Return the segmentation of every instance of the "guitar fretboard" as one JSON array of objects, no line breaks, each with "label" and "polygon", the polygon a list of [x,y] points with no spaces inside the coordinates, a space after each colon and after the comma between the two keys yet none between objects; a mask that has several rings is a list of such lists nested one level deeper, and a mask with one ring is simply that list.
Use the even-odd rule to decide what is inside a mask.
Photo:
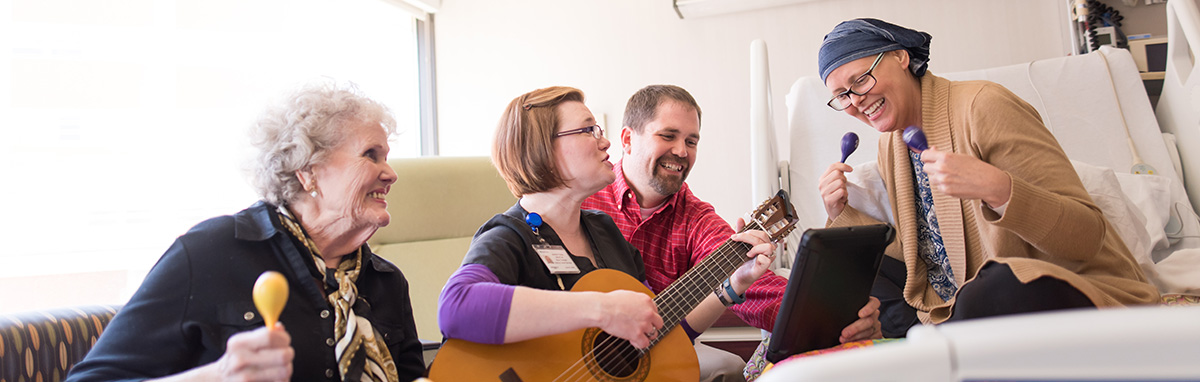
[{"label": "guitar fretboard", "polygon": [[[749,258],[745,256],[753,246],[730,239],[725,242],[712,253],[657,295],[654,300],[664,324],[663,329],[659,329],[657,338],[661,338],[676,326],[718,286]],[[752,221],[743,228],[742,232],[750,230],[764,230],[757,222]],[[657,339],[650,344],[657,344]]]}]

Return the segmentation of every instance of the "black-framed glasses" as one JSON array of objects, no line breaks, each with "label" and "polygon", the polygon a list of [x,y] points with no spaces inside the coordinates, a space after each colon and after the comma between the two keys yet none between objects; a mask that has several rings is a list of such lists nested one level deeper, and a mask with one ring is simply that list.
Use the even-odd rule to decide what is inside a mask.
[{"label": "black-framed glasses", "polygon": [[554,138],[578,134],[590,133],[597,139],[604,137],[604,130],[601,126],[597,124],[597,125],[588,126],[582,128],[564,131],[554,134]]},{"label": "black-framed glasses", "polygon": [[835,95],[828,101],[827,105],[837,111],[842,111],[851,106],[852,101],[849,95],[851,94],[863,96],[873,88],[877,81],[872,73],[886,52],[879,54],[869,69],[854,81],[847,90]]}]

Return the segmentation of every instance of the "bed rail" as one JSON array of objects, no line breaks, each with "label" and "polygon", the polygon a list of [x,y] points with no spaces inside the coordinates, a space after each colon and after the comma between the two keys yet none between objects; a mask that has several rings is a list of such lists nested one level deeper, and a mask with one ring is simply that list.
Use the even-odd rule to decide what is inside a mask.
[{"label": "bed rail", "polygon": [[1177,140],[1184,184],[1193,207],[1196,211],[1200,211],[1200,79],[1196,78],[1197,63],[1191,43],[1200,43],[1200,8],[1195,0],[1178,0],[1167,2],[1168,46],[1166,72],[1161,95],[1156,110],[1156,117],[1163,131],[1174,134]]},{"label": "bed rail", "polygon": [[789,192],[787,183],[780,183],[779,172],[771,170],[777,169],[778,157],[773,125],[773,116],[767,50],[765,42],[759,38],[751,42],[750,96],[751,154],[751,203],[754,204],[770,198],[781,188]]}]

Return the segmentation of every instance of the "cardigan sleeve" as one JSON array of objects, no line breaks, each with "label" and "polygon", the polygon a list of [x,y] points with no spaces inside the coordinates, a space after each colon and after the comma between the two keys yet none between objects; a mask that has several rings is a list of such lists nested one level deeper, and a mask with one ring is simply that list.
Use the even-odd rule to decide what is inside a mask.
[{"label": "cardigan sleeve", "polygon": [[1043,124],[1036,110],[1003,87],[989,83],[979,88],[970,105],[968,137],[970,147],[980,159],[1009,174],[1012,182],[1012,194],[1004,216],[985,208],[980,212],[985,222],[1012,232],[1037,249],[1045,253],[1071,259],[1082,260],[1091,257],[1101,249],[1107,229],[1107,223],[1098,207],[1092,202],[1064,152],[1050,132]]}]

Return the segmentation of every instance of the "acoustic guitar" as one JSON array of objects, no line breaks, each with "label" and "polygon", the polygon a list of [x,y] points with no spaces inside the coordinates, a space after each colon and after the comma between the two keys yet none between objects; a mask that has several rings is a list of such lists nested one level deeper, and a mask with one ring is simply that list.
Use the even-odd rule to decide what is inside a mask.
[{"label": "acoustic guitar", "polygon": [[[683,330],[675,330],[681,321],[724,280],[747,260],[746,254],[752,247],[745,243],[729,240],[656,296],[639,281],[625,273],[610,269],[599,269],[588,273],[573,286],[572,291],[595,291],[632,290],[652,296],[665,325],[646,349],[636,349],[627,341],[611,336],[597,328],[583,329],[509,344],[491,345],[450,338],[438,352],[430,370],[430,379],[437,381],[501,381],[505,382],[560,381],[632,382],[649,381],[695,381],[699,379],[699,366],[693,346]],[[786,192],[782,191],[756,208],[743,230],[763,230],[774,241],[780,240],[793,229],[797,218]]]}]

